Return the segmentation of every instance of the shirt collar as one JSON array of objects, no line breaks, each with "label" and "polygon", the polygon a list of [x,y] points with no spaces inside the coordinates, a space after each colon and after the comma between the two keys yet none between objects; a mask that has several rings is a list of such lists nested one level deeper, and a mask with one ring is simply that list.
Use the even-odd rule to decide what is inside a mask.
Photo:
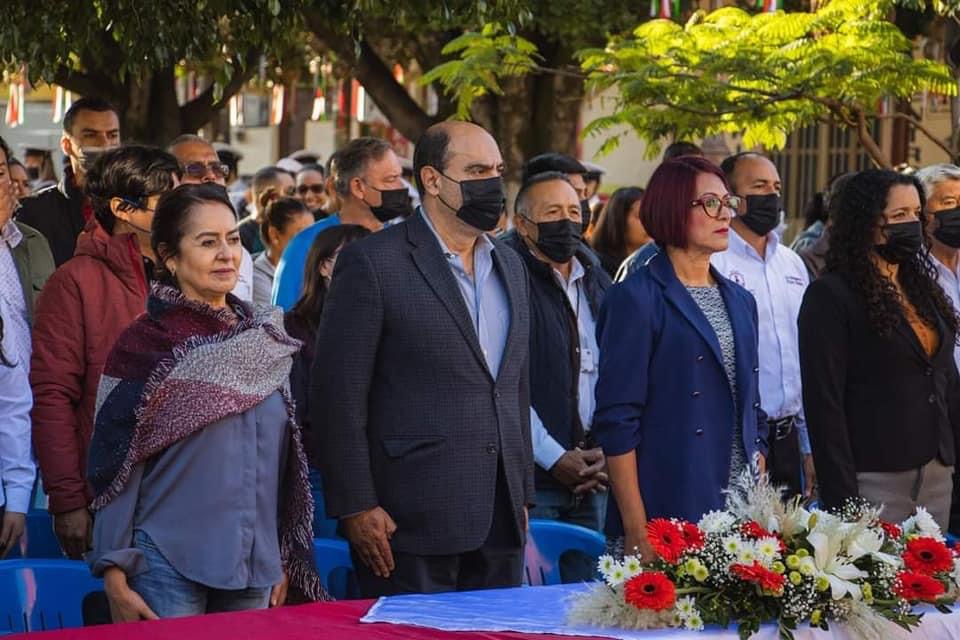
[{"label": "shirt collar", "polygon": [[[732,226],[729,229],[729,249],[744,256],[756,259],[758,255],[754,248],[743,239]],[[772,231],[767,234],[766,254],[763,259],[768,259],[774,255],[780,243],[779,237],[775,231]]]},{"label": "shirt collar", "polygon": [[569,279],[565,280],[561,273],[557,270],[553,269],[554,275],[561,284],[562,286],[567,287],[574,285],[585,276],[585,270],[582,264],[576,256],[571,259],[571,270]]},{"label": "shirt collar", "polygon": [[23,234],[17,225],[10,219],[0,230],[0,238],[12,249],[19,245],[23,238]]},{"label": "shirt collar", "polygon": [[[444,255],[448,261],[459,260],[459,256],[451,251],[437,231],[430,218],[421,207],[419,213],[437,240]],[[488,234],[482,233],[478,239],[474,246],[474,251],[489,255],[492,251],[494,247],[493,243]]]},{"label": "shirt collar", "polygon": [[940,260],[936,256],[932,256],[934,263],[935,263],[939,273],[943,275],[948,275],[954,279],[960,279],[960,265],[957,271],[953,271]]}]

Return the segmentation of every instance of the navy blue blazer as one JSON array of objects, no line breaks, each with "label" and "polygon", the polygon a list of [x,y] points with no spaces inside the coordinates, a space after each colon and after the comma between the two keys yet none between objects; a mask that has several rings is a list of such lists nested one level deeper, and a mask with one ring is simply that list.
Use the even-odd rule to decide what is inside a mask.
[{"label": "navy blue blazer", "polygon": [[[600,364],[593,432],[608,457],[636,451],[640,489],[648,518],[676,517],[697,521],[704,512],[724,507],[723,489],[727,488],[735,423],[739,412],[743,444],[749,461],[758,451],[766,455],[768,428],[759,398],[757,309],[752,294],[710,268],[727,308],[735,338],[737,413],[723,364],[719,341],[709,322],[678,278],[665,252],[653,256],[624,281],[610,288],[598,318]],[[611,500],[607,520],[607,534],[623,536],[623,527],[617,506]]]}]

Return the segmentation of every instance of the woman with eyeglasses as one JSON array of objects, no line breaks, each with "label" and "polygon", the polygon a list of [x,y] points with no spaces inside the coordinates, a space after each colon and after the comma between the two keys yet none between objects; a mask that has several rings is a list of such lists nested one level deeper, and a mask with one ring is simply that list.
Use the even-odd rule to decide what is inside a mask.
[{"label": "woman with eyeglasses", "polygon": [[710,256],[727,248],[730,222],[740,205],[740,198],[731,195],[721,170],[703,158],[688,156],[664,162],[652,175],[639,210],[643,225],[660,249],[627,279],[609,289],[598,319],[600,363],[593,431],[607,457],[614,502],[609,505],[606,529],[613,553],[640,554],[645,562],[654,557],[647,533],[647,522],[654,518],[681,518],[696,522],[706,512],[724,507],[724,489],[745,471],[764,472],[768,425],[759,404],[757,311],[753,296],[710,266]]},{"label": "woman with eyeglasses", "polygon": [[948,298],[940,287],[926,238],[928,220],[924,215],[924,191],[917,178],[890,171],[872,170],[853,175],[847,182],[831,212],[830,244],[824,273],[807,290],[799,313],[799,342],[804,402],[823,506],[839,507],[849,498],[860,498],[885,507],[880,517],[897,523],[913,514],[917,506],[925,507],[941,527],[946,529],[950,509],[960,397],[953,354],[959,322]]},{"label": "woman with eyeglasses", "polygon": [[88,449],[92,434],[99,381],[105,360],[119,334],[144,311],[156,261],[151,245],[151,224],[160,195],[178,185],[181,169],[175,157],[161,149],[130,145],[104,152],[87,174],[85,188],[93,204],[95,225],[79,237],[75,255],[51,276],[37,300],[34,325],[31,382],[34,394],[33,423],[34,444],[49,500],[55,532],[66,555],[77,560],[89,549],[91,519],[87,508],[92,497],[85,479]]}]

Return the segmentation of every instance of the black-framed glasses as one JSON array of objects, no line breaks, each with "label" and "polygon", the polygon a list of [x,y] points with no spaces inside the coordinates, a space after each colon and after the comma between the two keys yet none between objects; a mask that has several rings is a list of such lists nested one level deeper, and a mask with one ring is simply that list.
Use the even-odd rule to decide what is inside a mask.
[{"label": "black-framed glasses", "polygon": [[191,162],[183,165],[184,174],[197,179],[205,177],[211,171],[216,177],[225,178],[229,175],[230,170],[228,165],[220,162],[210,162],[206,163],[200,162]]},{"label": "black-framed glasses", "polygon": [[310,192],[316,195],[322,194],[325,192],[324,185],[320,184],[310,184],[312,185],[300,184],[296,189],[297,193],[302,196],[303,196]]},{"label": "black-framed glasses", "polygon": [[742,204],[742,198],[732,195],[727,195],[722,198],[718,196],[709,196],[691,201],[691,206],[701,206],[704,212],[708,217],[715,218],[720,218],[721,208],[725,207],[731,211],[733,215],[737,214]]}]

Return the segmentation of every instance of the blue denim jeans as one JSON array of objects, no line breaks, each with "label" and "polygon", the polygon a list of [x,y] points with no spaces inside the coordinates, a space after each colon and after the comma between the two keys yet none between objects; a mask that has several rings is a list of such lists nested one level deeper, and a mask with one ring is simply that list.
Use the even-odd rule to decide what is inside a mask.
[{"label": "blue denim jeans", "polygon": [[[578,525],[602,533],[605,521],[608,493],[587,494],[578,501],[568,489],[541,488],[536,491],[535,506],[530,512],[530,518],[546,519]],[[596,560],[575,550],[562,554],[560,561],[560,570],[562,583],[569,583],[595,580],[597,575]]]},{"label": "blue denim jeans", "polygon": [[214,589],[187,579],[173,568],[147,534],[137,529],[134,533],[134,546],[143,552],[149,570],[129,579],[129,585],[161,619],[221,612],[268,608],[271,588],[251,588],[236,590]]}]

